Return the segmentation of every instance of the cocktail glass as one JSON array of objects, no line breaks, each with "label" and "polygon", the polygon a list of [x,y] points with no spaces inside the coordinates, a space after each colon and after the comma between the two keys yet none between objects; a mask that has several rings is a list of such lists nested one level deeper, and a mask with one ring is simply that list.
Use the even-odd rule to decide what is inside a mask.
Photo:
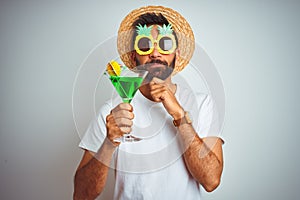
[{"label": "cocktail glass", "polygon": [[[129,69],[123,65],[121,68],[121,73],[119,76],[115,74],[113,70],[106,70],[104,74],[108,77],[119,95],[124,103],[130,103],[143,81],[148,72],[147,70]],[[133,136],[129,133],[124,133],[123,137],[115,139],[115,141],[122,142],[130,142],[138,141],[142,140],[138,138]]]}]

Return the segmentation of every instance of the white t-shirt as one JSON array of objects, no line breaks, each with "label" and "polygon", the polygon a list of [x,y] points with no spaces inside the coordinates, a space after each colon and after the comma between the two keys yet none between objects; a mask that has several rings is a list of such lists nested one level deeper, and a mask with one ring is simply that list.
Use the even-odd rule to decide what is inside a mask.
[{"label": "white t-shirt", "polygon": [[[129,142],[121,143],[113,155],[113,166],[116,170],[116,182],[114,192],[114,199],[131,200],[176,199],[180,200],[183,199],[190,200],[201,199],[200,194],[201,187],[191,175],[185,165],[183,157],[183,150],[179,146],[179,140],[176,127],[174,127],[172,118],[166,111],[162,104],[151,101],[147,99],[138,91],[131,103],[135,117],[133,121],[133,127],[132,134],[138,136],[146,138],[138,142]],[[218,120],[217,110],[213,101],[209,95],[205,94],[193,94],[189,89],[180,87],[178,84],[175,96],[185,111],[188,111],[193,121],[193,127],[201,138],[209,136],[218,136],[220,130],[220,126]],[[106,131],[105,120],[111,109],[121,102],[119,98],[106,102],[101,108],[99,114],[96,119],[92,121],[88,129],[79,146],[90,151],[97,152],[106,136]]]}]

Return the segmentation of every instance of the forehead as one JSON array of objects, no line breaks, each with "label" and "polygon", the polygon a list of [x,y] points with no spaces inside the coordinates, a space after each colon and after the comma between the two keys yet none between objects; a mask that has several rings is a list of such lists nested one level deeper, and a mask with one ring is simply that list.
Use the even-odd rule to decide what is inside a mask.
[{"label": "forehead", "polygon": [[163,30],[166,30],[161,27],[165,26],[166,27],[165,25],[161,24],[150,24],[152,25],[147,25],[148,28],[151,27],[151,31],[150,32],[151,34],[154,38],[158,36],[159,34],[164,35],[173,34],[173,31],[171,27],[171,34],[170,32],[166,32]]},{"label": "forehead", "polygon": [[154,36],[159,34],[158,27],[158,25],[156,24],[154,24],[151,30],[151,34],[154,35]]}]

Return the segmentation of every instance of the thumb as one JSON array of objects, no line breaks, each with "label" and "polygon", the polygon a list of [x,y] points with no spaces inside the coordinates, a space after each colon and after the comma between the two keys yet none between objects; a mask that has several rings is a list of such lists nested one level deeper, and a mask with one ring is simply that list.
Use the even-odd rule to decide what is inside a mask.
[{"label": "thumb", "polygon": [[152,80],[153,82],[159,84],[164,83],[164,81],[156,77],[155,76]]}]

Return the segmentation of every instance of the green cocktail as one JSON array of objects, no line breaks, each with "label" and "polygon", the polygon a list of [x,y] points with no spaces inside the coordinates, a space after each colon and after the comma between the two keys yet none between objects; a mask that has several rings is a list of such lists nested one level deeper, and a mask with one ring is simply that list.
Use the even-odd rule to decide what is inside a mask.
[{"label": "green cocktail", "polygon": [[140,86],[143,81],[143,77],[126,77],[114,76],[110,76],[110,79],[115,88],[122,99],[124,103],[130,103],[136,92]]},{"label": "green cocktail", "polygon": [[[144,70],[130,69],[126,67],[119,68],[115,69],[116,67],[116,63],[111,64],[114,65],[111,69],[107,69],[104,74],[108,77],[119,95],[124,103],[130,103],[132,100],[137,91],[143,82],[144,79],[148,72]],[[122,138],[116,138],[115,141],[122,142],[128,142],[138,141],[142,140],[138,138],[133,136],[129,133],[125,133]]]}]

